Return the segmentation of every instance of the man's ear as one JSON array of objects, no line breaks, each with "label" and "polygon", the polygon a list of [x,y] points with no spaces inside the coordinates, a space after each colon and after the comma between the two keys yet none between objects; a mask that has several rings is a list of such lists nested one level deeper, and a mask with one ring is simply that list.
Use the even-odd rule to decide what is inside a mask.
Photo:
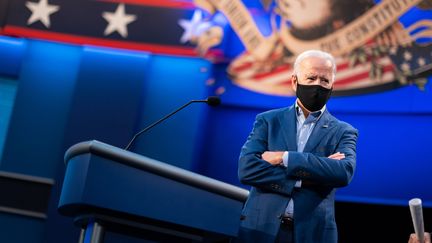
[{"label": "man's ear", "polygon": [[294,73],[291,77],[291,83],[293,91],[296,92],[298,79],[296,75]]}]

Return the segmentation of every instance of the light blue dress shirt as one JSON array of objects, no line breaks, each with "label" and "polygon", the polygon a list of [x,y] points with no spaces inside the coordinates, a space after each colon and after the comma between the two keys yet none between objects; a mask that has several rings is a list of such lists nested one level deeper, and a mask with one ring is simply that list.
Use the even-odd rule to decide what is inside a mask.
[{"label": "light blue dress shirt", "polygon": [[[311,112],[306,119],[302,110],[297,103],[295,103],[296,115],[296,121],[297,129],[296,134],[297,148],[297,152],[303,152],[305,146],[316,124],[327,107],[325,105],[320,111]],[[285,215],[292,217],[294,210],[294,201],[291,199],[289,202],[287,207],[285,211]],[[288,164],[289,152],[285,151],[283,155],[283,163],[286,167],[290,166]],[[301,180],[296,182],[295,187],[301,187]]]}]

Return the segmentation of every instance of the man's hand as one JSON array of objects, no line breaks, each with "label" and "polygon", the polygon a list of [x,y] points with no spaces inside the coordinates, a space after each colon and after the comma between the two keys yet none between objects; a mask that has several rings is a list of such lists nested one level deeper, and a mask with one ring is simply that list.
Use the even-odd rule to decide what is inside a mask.
[{"label": "man's hand", "polygon": [[[283,158],[284,151],[265,151],[262,155],[262,159],[273,165],[279,165],[283,163]],[[345,158],[345,154],[338,152],[334,154],[333,154],[327,157],[333,159],[340,160]]]},{"label": "man's hand", "polygon": [[265,151],[262,155],[262,159],[273,165],[279,165],[283,163],[283,158],[284,151]]},{"label": "man's hand", "polygon": [[345,158],[345,154],[338,152],[329,156],[328,157],[328,158],[333,159],[340,160]]},{"label": "man's hand", "polygon": [[425,232],[424,235],[424,242],[420,242],[417,238],[416,234],[412,233],[410,236],[408,243],[431,243],[431,237],[430,233]]}]

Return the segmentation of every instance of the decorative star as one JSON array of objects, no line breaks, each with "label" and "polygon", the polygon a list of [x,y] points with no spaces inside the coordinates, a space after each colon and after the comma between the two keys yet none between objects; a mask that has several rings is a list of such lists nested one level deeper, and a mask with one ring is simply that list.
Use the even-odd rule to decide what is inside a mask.
[{"label": "decorative star", "polygon": [[402,63],[400,67],[401,67],[401,68],[405,73],[410,71],[410,65],[408,63],[404,62],[405,63]]},{"label": "decorative star", "polygon": [[427,63],[426,62],[425,58],[421,57],[420,56],[417,60],[417,63],[420,65],[418,66],[423,66]]},{"label": "decorative star", "polygon": [[206,30],[211,27],[211,24],[207,22],[202,22],[202,12],[199,10],[195,10],[191,20],[187,20],[181,19],[177,22],[184,30],[184,32],[180,40],[181,43],[184,43],[198,36]]},{"label": "decorative star", "polygon": [[397,53],[398,48],[396,47],[391,47],[389,51],[391,53],[389,54],[396,55]]},{"label": "decorative star", "polygon": [[132,15],[128,14],[125,13],[125,8],[124,4],[119,4],[119,5],[114,13],[108,12],[103,12],[102,16],[108,23],[108,25],[105,30],[104,33],[105,36],[110,34],[116,31],[124,38],[128,37],[127,25],[132,22],[136,20],[136,15]]},{"label": "decorative star", "polygon": [[412,55],[409,51],[405,51],[403,55],[403,56],[406,61],[410,61],[412,59]]},{"label": "decorative star", "polygon": [[50,26],[50,20],[49,16],[54,13],[56,12],[61,8],[57,5],[50,5],[48,4],[48,0],[40,0],[39,3],[30,2],[26,2],[26,6],[32,13],[30,17],[27,22],[27,26],[37,21],[41,21],[43,23],[45,27],[49,28]]}]

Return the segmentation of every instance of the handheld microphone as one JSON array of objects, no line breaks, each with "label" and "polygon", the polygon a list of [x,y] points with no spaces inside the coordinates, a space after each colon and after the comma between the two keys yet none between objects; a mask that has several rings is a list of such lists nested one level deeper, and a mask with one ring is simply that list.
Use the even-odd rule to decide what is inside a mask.
[{"label": "handheld microphone", "polygon": [[415,233],[419,241],[420,242],[424,242],[424,225],[422,207],[422,202],[420,198],[414,198],[410,200],[409,201],[409,206],[412,218]]},{"label": "handheld microphone", "polygon": [[125,150],[129,150],[129,149],[138,136],[152,128],[165,120],[184,108],[193,103],[205,103],[209,105],[210,106],[215,106],[220,105],[221,101],[220,97],[216,96],[211,96],[204,100],[192,100],[165,116],[152,124],[143,129],[134,135],[134,136],[127,146],[126,145]]}]

